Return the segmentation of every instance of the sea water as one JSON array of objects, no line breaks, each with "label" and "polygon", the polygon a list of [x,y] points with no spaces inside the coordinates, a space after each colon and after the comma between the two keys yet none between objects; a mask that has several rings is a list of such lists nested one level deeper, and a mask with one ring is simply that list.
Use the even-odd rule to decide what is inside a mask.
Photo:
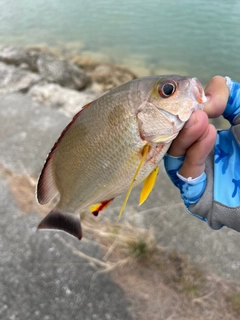
[{"label": "sea water", "polygon": [[236,80],[240,81],[239,57],[240,53],[240,0],[180,0],[91,0],[33,0],[0,0],[0,45],[44,45],[61,47],[102,60],[125,65],[131,68],[140,75],[171,73],[186,74],[198,77],[203,83],[207,83],[213,75],[220,74],[229,76]]}]

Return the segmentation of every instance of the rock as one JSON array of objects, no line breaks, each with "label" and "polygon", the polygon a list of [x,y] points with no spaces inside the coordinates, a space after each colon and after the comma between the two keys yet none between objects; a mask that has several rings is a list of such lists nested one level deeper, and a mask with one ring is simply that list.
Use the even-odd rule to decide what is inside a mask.
[{"label": "rock", "polygon": [[120,85],[124,83],[137,78],[135,74],[128,69],[121,66],[114,65],[109,63],[96,62],[90,58],[87,58],[83,56],[75,56],[71,58],[74,63],[79,66],[89,74],[92,80],[100,84],[103,88],[103,92],[107,91]]},{"label": "rock", "polygon": [[25,91],[34,84],[35,84],[41,80],[41,78],[39,75],[29,71],[16,67],[12,65],[7,65],[4,63],[0,62],[0,95],[3,94],[16,91]]},{"label": "rock", "polygon": [[101,88],[101,92],[105,92],[137,77],[136,75],[126,68],[108,63],[97,62],[85,57],[77,56],[70,58],[70,60],[64,58],[56,55],[47,50],[48,49],[32,48],[25,49],[3,46],[5,47],[0,47],[0,62],[17,67],[26,71],[33,72],[40,75],[43,83],[54,83],[70,89],[78,90],[82,90],[89,86],[93,80]]},{"label": "rock", "polygon": [[29,56],[27,52],[24,49],[20,48],[11,47],[3,46],[4,47],[0,47],[0,61],[5,63],[8,64],[12,64],[16,66],[20,66],[23,64],[28,64],[29,62]]},{"label": "rock", "polygon": [[37,61],[37,67],[40,74],[45,81],[56,83],[64,87],[67,87],[71,89],[80,90],[86,88],[90,84],[91,80],[84,71],[74,64],[66,60],[58,58],[51,54],[45,53],[41,53]]},{"label": "rock", "polygon": [[112,74],[112,69],[110,65],[103,64],[98,66],[94,69],[94,70],[92,74],[97,82],[104,82],[111,78]]},{"label": "rock", "polygon": [[134,74],[125,68],[118,66],[114,66],[110,64],[100,64],[95,68],[91,74],[92,79],[95,81],[105,85],[105,90],[109,90],[131,80],[135,79],[136,77]]},{"label": "rock", "polygon": [[69,121],[70,120],[56,110],[51,109],[39,103],[35,103],[28,97],[20,93],[13,93],[11,94],[3,95],[0,100],[0,163],[5,168],[15,173],[20,174],[32,175],[36,177],[38,176],[43,166],[45,160],[54,143],[57,139],[62,131]]},{"label": "rock", "polygon": [[44,85],[37,85],[32,87],[28,93],[28,94],[33,100],[37,102],[42,103],[47,106],[57,109],[68,117],[72,118],[72,116],[78,112],[83,106],[99,97],[100,93],[99,92],[87,90],[80,92],[70,89],[64,88],[56,84],[46,84]]},{"label": "rock", "polygon": [[69,61],[59,57],[49,52],[38,49],[31,48],[27,49],[11,47],[4,46],[0,48],[0,62],[17,67],[28,69],[33,72],[40,74],[41,78],[47,82],[51,82],[56,83],[64,87],[67,87],[72,89],[81,90],[88,86],[91,82],[90,77],[79,67],[73,63]]},{"label": "rock", "polygon": [[0,61],[5,63],[8,64],[31,70],[31,71],[36,72],[37,70],[37,60],[41,52],[42,51],[36,50],[31,50],[33,49],[28,50],[22,49],[24,48],[16,47],[3,46],[1,47],[0,48]]}]

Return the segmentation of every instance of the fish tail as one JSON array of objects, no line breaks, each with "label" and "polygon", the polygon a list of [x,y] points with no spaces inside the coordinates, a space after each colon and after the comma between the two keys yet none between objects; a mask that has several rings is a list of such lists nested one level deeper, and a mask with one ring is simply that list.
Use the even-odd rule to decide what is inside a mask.
[{"label": "fish tail", "polygon": [[81,226],[80,217],[74,216],[73,215],[60,212],[58,209],[53,209],[53,210],[49,212],[45,218],[39,223],[38,228],[39,229],[55,229],[59,230],[64,231],[81,240],[82,236],[82,230]]}]

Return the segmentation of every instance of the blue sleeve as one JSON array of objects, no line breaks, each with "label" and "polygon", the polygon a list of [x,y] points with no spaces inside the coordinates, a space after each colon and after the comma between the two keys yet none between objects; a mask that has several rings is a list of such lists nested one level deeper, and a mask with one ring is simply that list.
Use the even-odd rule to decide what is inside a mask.
[{"label": "blue sleeve", "polygon": [[[227,77],[227,83],[230,93],[227,105],[223,115],[230,123],[232,127],[227,130],[223,130],[218,132],[214,153],[214,200],[228,207],[236,207],[240,205],[240,147],[238,142],[233,135],[234,130],[240,131],[236,123],[239,118],[240,112],[240,83],[231,80]],[[219,186],[224,183],[224,188]]]},{"label": "blue sleeve", "polygon": [[230,123],[232,125],[235,117],[240,114],[240,83],[233,81],[230,78],[226,77],[227,84],[229,89],[230,93],[226,108],[225,109],[223,115],[223,117],[227,119]]},{"label": "blue sleeve", "polygon": [[201,197],[205,189],[206,185],[206,174],[204,173],[199,177],[195,179],[182,177],[178,172],[180,169],[184,160],[184,157],[173,157],[168,154],[166,154],[164,158],[164,163],[166,171],[169,177],[175,186],[180,190],[180,194],[183,200],[185,205],[187,208],[191,205],[197,202]]},{"label": "blue sleeve", "polygon": [[218,132],[215,146],[214,155],[214,190],[213,199],[218,202],[226,206],[231,207],[236,207],[240,205],[240,149],[232,133],[231,129]]}]

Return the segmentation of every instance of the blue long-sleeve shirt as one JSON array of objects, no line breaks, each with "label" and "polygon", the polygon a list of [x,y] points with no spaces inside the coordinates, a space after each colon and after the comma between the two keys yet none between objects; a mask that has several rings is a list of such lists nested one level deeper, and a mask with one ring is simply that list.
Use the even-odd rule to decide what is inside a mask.
[{"label": "blue long-sleeve shirt", "polygon": [[218,131],[214,148],[209,156],[207,160],[208,164],[204,173],[199,177],[194,179],[181,177],[178,172],[182,165],[184,157],[173,157],[166,153],[164,159],[164,163],[167,173],[174,184],[179,188],[181,196],[189,213],[207,222],[213,229],[218,229],[224,225],[226,225],[236,230],[240,231],[240,84],[227,78],[226,81],[230,93],[227,105],[223,114],[224,118],[228,120],[231,126],[228,130],[224,130]]}]

